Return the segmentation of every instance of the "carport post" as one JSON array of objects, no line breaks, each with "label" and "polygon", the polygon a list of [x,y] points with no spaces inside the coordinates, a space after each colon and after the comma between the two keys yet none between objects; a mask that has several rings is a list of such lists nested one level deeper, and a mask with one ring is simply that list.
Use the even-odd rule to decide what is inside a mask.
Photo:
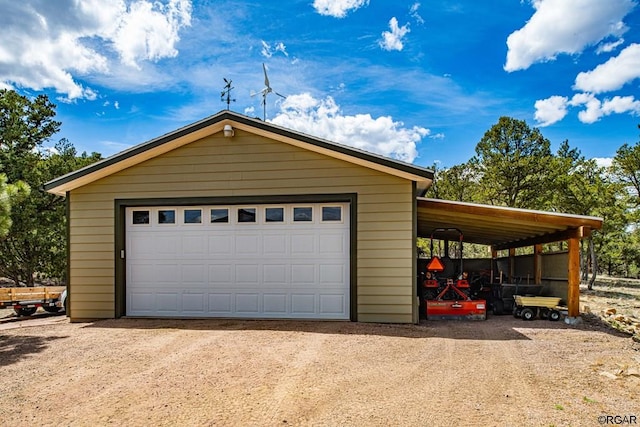
[{"label": "carport post", "polygon": [[580,270],[580,258],[579,245],[580,239],[575,237],[568,239],[568,293],[567,298],[568,312],[568,316],[574,318],[579,316]]},{"label": "carport post", "polygon": [[514,284],[515,280],[515,263],[516,249],[514,248],[509,248],[508,254],[509,258],[508,263],[509,261],[509,282]]},{"label": "carport post", "polygon": [[539,286],[542,282],[542,255],[541,257],[542,251],[542,245],[537,243],[534,247],[534,284]]}]

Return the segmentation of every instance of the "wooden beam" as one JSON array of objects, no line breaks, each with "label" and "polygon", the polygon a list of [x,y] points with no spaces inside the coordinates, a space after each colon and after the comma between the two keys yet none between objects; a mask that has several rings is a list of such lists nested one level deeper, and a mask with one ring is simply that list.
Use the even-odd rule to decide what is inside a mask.
[{"label": "wooden beam", "polygon": [[550,212],[495,206],[450,201],[431,199],[419,199],[418,202],[419,209],[431,209],[448,211],[454,215],[459,214],[468,214],[492,217],[498,219],[511,219],[536,223],[564,226],[573,226],[571,227],[585,226],[598,229],[602,227],[602,219],[600,218]]},{"label": "wooden beam", "polygon": [[568,294],[567,298],[568,312],[569,317],[575,317],[579,316],[580,272],[580,256],[579,245],[580,239],[576,237],[568,240]]},{"label": "wooden beam", "polygon": [[551,243],[568,240],[574,238],[580,239],[586,236],[590,235],[591,229],[587,227],[579,227],[561,231],[559,232],[546,234],[534,237],[495,245],[494,248],[498,250],[522,247],[533,246],[538,244]]},{"label": "wooden beam", "polygon": [[534,246],[534,284],[539,285],[541,284],[542,272],[542,245],[538,244]]}]

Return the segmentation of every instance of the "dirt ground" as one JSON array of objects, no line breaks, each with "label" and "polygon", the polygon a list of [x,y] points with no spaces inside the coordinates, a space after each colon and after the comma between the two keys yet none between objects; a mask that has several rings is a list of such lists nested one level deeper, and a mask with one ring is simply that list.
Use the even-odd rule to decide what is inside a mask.
[{"label": "dirt ground", "polygon": [[248,426],[303,425],[326,426],[419,426],[482,425],[563,426],[601,425],[604,416],[640,417],[640,346],[627,336],[591,320],[576,326],[542,320],[528,322],[508,316],[495,316],[484,322],[429,322],[419,325],[390,325],[337,322],[118,319],[81,324],[68,322],[64,316],[46,316],[22,322],[5,319],[11,326],[0,331],[0,420],[3,425],[118,425],[137,426],[160,425]]}]

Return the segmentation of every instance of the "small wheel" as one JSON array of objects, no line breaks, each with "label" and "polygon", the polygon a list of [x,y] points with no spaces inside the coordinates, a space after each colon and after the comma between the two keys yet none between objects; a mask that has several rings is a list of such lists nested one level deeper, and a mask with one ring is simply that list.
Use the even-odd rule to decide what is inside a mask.
[{"label": "small wheel", "polygon": [[492,305],[493,307],[493,314],[496,315],[500,315],[504,314],[504,302],[501,300],[495,300]]},{"label": "small wheel", "polygon": [[515,306],[513,310],[513,316],[516,318],[521,318],[522,308]]},{"label": "small wheel", "polygon": [[535,314],[533,310],[530,308],[523,308],[521,312],[521,318],[524,320],[528,320],[526,321],[532,320],[535,318]]},{"label": "small wheel", "polygon": [[556,310],[551,310],[549,313],[548,319],[551,321],[558,321],[560,318],[560,312]]},{"label": "small wheel", "polygon": [[29,316],[33,314],[37,311],[37,307],[23,307],[18,309],[19,308],[14,309],[15,313],[19,316]]},{"label": "small wheel", "polygon": [[48,313],[58,313],[62,310],[61,309],[60,307],[52,306],[43,306],[43,309]]}]

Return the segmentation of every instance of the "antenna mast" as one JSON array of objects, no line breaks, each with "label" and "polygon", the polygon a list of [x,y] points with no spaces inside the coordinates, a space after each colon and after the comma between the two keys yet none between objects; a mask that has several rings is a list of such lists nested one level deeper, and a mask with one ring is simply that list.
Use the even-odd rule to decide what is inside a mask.
[{"label": "antenna mast", "polygon": [[228,111],[230,108],[230,103],[236,101],[236,99],[232,99],[230,95],[231,91],[235,88],[233,87],[232,86],[232,81],[225,78],[223,78],[224,82],[226,83],[221,94],[221,101],[226,102]]}]

